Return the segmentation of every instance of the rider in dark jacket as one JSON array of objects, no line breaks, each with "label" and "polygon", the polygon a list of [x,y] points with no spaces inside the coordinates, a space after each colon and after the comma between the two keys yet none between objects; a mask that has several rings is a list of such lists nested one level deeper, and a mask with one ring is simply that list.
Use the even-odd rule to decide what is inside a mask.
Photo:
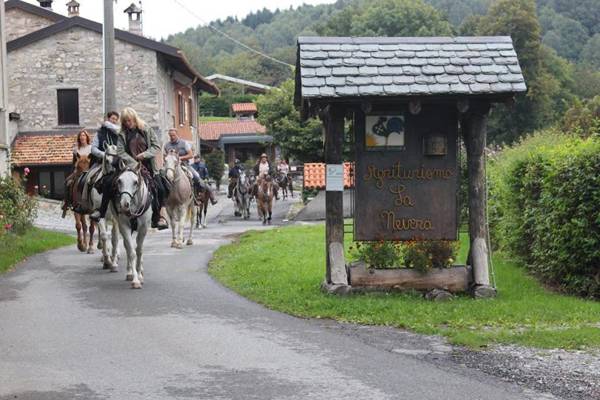
[{"label": "rider in dark jacket", "polygon": [[[99,129],[93,140],[91,152],[95,162],[101,163],[104,157],[107,145],[117,145],[119,126],[118,127],[119,115],[116,111],[111,111],[107,113],[106,120]],[[113,182],[115,178],[115,172],[105,173],[97,186],[98,191],[102,194],[102,200],[100,208],[89,216],[96,221],[105,217],[110,200],[110,194]]]},{"label": "rider in dark jacket", "polygon": [[241,173],[244,169],[242,164],[240,160],[236,158],[235,163],[235,165],[230,169],[228,175],[229,179],[228,192],[228,198],[232,197],[233,190]]}]

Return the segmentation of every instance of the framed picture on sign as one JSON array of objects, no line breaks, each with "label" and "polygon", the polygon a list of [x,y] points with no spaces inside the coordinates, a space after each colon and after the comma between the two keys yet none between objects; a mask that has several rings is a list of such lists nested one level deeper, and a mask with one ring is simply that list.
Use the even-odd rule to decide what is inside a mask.
[{"label": "framed picture on sign", "polygon": [[367,115],[366,119],[365,146],[366,150],[405,150],[405,119],[404,115]]}]

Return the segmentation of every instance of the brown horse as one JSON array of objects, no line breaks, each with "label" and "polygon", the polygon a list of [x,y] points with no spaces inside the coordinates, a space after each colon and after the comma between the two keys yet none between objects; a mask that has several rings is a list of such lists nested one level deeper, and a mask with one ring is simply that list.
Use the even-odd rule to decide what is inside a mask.
[{"label": "brown horse", "polygon": [[267,176],[259,179],[257,183],[257,194],[256,192],[257,209],[259,217],[263,219],[263,225],[268,223],[270,226],[272,217],[272,209],[274,193],[274,185],[271,176]]},{"label": "brown horse", "polygon": [[82,177],[85,180],[84,173],[89,170],[91,161],[91,156],[81,157],[77,154],[75,165],[75,170],[72,175],[68,178],[72,183],[70,188],[77,233],[77,246],[80,251],[90,254],[94,254],[94,244],[95,222],[87,219],[86,215],[90,215],[91,211],[88,207],[83,204],[81,187],[83,187]]},{"label": "brown horse", "polygon": [[196,194],[195,199],[195,205],[197,208],[196,226],[197,230],[201,226],[206,229],[207,225],[207,212],[208,206],[210,202],[210,195],[207,189]]}]

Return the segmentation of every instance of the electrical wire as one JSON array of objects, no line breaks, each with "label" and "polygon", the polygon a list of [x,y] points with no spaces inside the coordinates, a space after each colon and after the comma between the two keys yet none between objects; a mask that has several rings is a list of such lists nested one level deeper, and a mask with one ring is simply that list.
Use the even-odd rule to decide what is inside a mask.
[{"label": "electrical wire", "polygon": [[238,45],[253,53],[270,60],[276,63],[287,66],[293,69],[294,65],[284,62],[251,47],[234,38],[228,34],[216,28],[209,23],[205,21],[188,7],[184,4],[178,0],[172,0],[179,6],[197,19],[208,28],[217,33],[228,39]]}]

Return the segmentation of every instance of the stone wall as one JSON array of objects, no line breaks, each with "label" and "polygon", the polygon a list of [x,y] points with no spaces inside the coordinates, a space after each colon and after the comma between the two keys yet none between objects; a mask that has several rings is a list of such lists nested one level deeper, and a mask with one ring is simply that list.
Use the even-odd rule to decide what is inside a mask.
[{"label": "stone wall", "polygon": [[16,8],[7,10],[5,14],[7,41],[10,41],[46,27],[53,24],[54,22],[46,18],[26,12]]},{"label": "stone wall", "polygon": [[168,129],[174,126],[176,117],[174,113],[175,108],[174,87],[173,81],[170,75],[170,70],[166,62],[160,56],[157,65],[157,82],[159,105],[158,109],[160,124],[157,129],[162,143],[166,142]]},{"label": "stone wall", "polygon": [[[80,126],[93,129],[97,127],[102,120],[103,109],[102,100],[103,85],[102,72],[102,38],[100,34],[83,28],[75,27],[8,53],[9,95],[9,111],[21,113],[19,131],[35,131],[59,129],[57,117],[57,89],[79,89],[79,112]],[[152,127],[160,126],[157,83],[157,57],[156,52],[117,40],[115,45],[116,65],[117,104],[119,109],[129,105],[137,110],[142,118]]]}]

